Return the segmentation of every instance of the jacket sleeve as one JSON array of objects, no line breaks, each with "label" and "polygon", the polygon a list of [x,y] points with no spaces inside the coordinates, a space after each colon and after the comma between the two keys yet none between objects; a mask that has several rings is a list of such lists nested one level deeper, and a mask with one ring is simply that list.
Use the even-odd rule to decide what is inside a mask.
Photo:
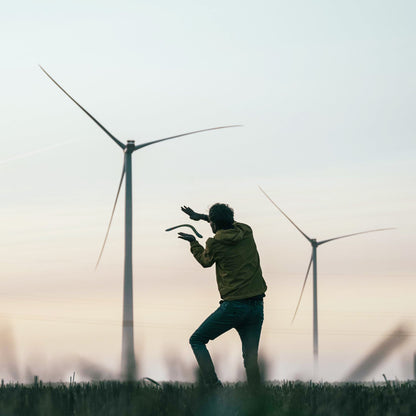
[{"label": "jacket sleeve", "polygon": [[212,250],[212,244],[214,240],[210,237],[207,241],[205,250],[196,240],[191,243],[191,251],[196,260],[201,264],[204,268],[211,267],[215,262],[214,256]]}]

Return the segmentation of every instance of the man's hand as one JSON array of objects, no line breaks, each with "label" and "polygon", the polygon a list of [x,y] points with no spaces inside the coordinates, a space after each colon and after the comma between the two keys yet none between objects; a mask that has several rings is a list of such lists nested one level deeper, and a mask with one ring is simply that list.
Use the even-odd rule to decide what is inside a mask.
[{"label": "man's hand", "polygon": [[199,214],[193,211],[190,207],[184,206],[180,208],[182,209],[181,210],[190,217],[190,219],[197,221],[199,221],[201,218],[202,220],[201,214]]},{"label": "man's hand", "polygon": [[191,242],[196,241],[196,239],[192,234],[182,233],[184,232],[179,232],[178,234],[178,238]]}]

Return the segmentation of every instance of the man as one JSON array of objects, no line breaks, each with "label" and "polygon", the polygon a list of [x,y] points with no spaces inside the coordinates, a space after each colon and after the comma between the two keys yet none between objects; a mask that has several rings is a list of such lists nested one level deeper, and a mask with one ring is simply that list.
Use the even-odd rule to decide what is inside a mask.
[{"label": "man", "polygon": [[234,212],[228,205],[217,203],[210,208],[209,215],[195,213],[191,208],[185,206],[180,209],[195,221],[204,220],[209,222],[212,230],[215,235],[207,240],[205,249],[198,243],[193,235],[180,232],[179,238],[189,241],[191,251],[196,260],[204,267],[211,267],[215,262],[217,283],[221,298],[220,307],[205,320],[190,338],[190,343],[199,366],[203,380],[208,387],[222,386],[215,372],[213,363],[206,346],[209,341],[235,327],[241,339],[244,364],[246,371],[248,383],[252,388],[260,384],[260,376],[258,362],[258,348],[263,319],[263,298],[267,287],[262,275],[259,257],[251,228],[247,225],[234,221]]}]

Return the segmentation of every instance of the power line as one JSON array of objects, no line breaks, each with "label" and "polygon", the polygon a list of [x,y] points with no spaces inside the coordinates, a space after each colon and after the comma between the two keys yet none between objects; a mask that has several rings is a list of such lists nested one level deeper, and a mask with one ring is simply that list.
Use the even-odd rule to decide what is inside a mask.
[{"label": "power line", "polygon": [[[58,323],[75,324],[93,325],[116,326],[121,328],[121,324],[119,320],[98,320],[62,317],[54,317],[15,315],[0,314],[0,319],[12,319],[32,321]],[[194,329],[194,325],[175,325],[170,322],[163,323],[147,322],[143,321],[141,322],[137,322],[133,325],[138,328],[144,328],[167,329],[192,331]],[[342,330],[322,330],[322,334],[330,336],[382,336],[384,333],[373,331]],[[266,328],[262,332],[269,333],[274,333],[290,335],[309,335],[311,331],[304,329]],[[407,333],[409,337],[416,337],[416,332],[412,331]]]}]

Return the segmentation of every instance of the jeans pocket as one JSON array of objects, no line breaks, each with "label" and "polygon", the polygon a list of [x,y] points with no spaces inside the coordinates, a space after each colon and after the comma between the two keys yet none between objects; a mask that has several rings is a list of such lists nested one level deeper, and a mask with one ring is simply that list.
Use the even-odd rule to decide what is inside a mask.
[{"label": "jeans pocket", "polygon": [[259,320],[261,320],[263,323],[264,317],[264,310],[263,303],[262,301],[258,301],[255,303],[254,310],[254,311]]},{"label": "jeans pocket", "polygon": [[238,301],[234,301],[230,302],[230,305],[228,310],[230,314],[231,314],[240,320],[242,320],[246,319],[248,315],[252,314],[252,306],[250,305],[246,302],[236,300]]}]

